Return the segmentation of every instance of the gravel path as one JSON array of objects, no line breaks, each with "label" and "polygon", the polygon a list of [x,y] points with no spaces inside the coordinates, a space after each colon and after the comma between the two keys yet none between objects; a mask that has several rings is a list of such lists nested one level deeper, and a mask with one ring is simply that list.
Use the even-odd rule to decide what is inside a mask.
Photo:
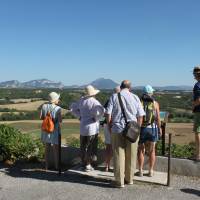
[{"label": "gravel path", "polygon": [[170,188],[164,186],[158,185],[146,184],[139,182],[135,182],[135,184],[131,186],[127,186],[122,189],[115,189],[110,186],[110,182],[100,179],[96,179],[83,176],[71,175],[63,174],[60,178],[56,173],[52,172],[45,172],[36,168],[24,169],[15,167],[10,169],[0,169],[0,200],[27,200],[31,199],[36,200],[71,200],[69,199],[78,200],[111,200],[109,199],[124,200],[132,199],[137,200],[142,200],[146,199],[151,200],[165,200],[172,199],[181,200],[191,200],[200,199],[200,179],[188,177],[173,176],[172,181],[172,187]]}]

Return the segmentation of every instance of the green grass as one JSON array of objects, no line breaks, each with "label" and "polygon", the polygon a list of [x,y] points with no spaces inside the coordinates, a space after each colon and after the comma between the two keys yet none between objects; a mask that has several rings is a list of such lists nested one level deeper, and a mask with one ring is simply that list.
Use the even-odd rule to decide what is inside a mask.
[{"label": "green grass", "polygon": [[[28,134],[35,138],[35,139],[40,138],[41,132],[41,123],[21,122],[16,122],[9,125],[19,130],[23,133]],[[70,137],[79,138],[80,132],[80,127],[79,123],[70,123],[66,122],[62,124],[62,142],[67,142],[67,141]],[[103,130],[102,131],[101,129],[100,134],[103,138]]]}]

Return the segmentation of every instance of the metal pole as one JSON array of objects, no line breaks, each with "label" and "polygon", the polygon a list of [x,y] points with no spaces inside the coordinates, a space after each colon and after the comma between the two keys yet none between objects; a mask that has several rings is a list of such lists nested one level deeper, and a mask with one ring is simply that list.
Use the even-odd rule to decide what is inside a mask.
[{"label": "metal pole", "polygon": [[166,123],[164,122],[163,121],[161,126],[162,130],[162,154],[164,157],[165,153],[165,141],[166,127]]},{"label": "metal pole", "polygon": [[171,181],[171,150],[172,138],[172,134],[169,134],[169,145],[168,160],[168,175],[167,182],[167,186],[170,187]]},{"label": "metal pole", "polygon": [[61,175],[61,130],[59,130],[58,141],[58,174]]}]

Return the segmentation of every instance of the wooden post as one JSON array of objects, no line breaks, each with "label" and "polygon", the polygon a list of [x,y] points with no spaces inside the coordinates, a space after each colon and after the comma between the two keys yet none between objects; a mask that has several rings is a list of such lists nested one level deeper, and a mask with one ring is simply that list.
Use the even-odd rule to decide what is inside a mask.
[{"label": "wooden post", "polygon": [[61,130],[59,131],[58,142],[58,173],[60,177],[61,175]]},{"label": "wooden post", "polygon": [[169,134],[169,145],[168,160],[168,175],[167,182],[167,186],[170,187],[171,183],[171,152],[172,138],[172,134]]},{"label": "wooden post", "polygon": [[166,127],[166,123],[164,122],[163,121],[161,126],[162,130],[162,155],[165,156],[165,139]]}]

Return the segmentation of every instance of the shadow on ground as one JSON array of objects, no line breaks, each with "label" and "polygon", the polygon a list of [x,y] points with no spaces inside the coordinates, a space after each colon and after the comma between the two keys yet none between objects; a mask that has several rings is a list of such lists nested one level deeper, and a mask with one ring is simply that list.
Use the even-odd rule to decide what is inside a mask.
[{"label": "shadow on ground", "polygon": [[37,163],[39,164],[26,164],[25,166],[22,164],[18,164],[12,167],[6,168],[1,165],[0,166],[1,171],[7,175],[16,178],[27,178],[53,182],[64,182],[75,183],[93,186],[107,188],[112,188],[111,184],[111,181],[107,180],[90,177],[89,176],[79,175],[71,173],[69,174],[63,173],[59,176],[58,172],[56,171],[46,171],[42,169],[42,164]]},{"label": "shadow on ground", "polygon": [[183,189],[181,189],[181,191],[188,194],[192,194],[197,196],[200,197],[200,190],[191,189],[187,188]]}]

